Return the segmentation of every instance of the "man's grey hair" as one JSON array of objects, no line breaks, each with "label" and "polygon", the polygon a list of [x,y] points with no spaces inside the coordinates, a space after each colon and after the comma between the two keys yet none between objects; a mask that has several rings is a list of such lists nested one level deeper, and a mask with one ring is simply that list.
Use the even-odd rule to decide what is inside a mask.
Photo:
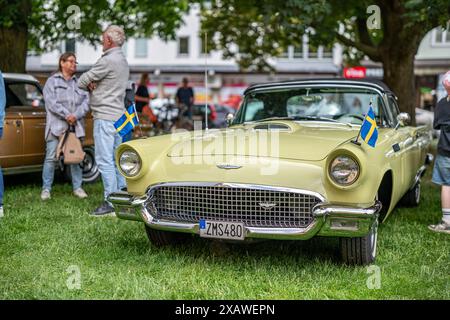
[{"label": "man's grey hair", "polygon": [[111,38],[112,42],[116,45],[120,47],[124,44],[125,40],[125,34],[123,28],[119,26],[115,25],[110,25],[105,29],[104,33]]}]

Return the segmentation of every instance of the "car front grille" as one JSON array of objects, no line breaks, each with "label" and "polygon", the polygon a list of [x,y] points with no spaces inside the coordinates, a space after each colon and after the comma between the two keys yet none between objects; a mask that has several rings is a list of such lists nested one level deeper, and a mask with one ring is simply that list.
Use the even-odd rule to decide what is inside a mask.
[{"label": "car front grille", "polygon": [[304,193],[274,190],[274,188],[254,188],[219,185],[204,186],[176,185],[164,185],[153,188],[151,201],[155,218],[175,221],[196,223],[201,219],[216,221],[243,222],[246,227],[270,227],[303,228],[309,225],[313,219],[311,207],[322,201],[317,196]]}]

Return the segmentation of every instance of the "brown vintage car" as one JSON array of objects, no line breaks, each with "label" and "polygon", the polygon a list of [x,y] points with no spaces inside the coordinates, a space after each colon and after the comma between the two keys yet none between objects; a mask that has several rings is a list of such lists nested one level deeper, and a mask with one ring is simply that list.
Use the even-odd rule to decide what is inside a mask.
[{"label": "brown vintage car", "polygon": [[[46,113],[42,91],[42,89],[37,79],[30,75],[22,74],[10,74],[3,74],[6,92],[6,107],[3,137],[0,141],[0,165],[5,175],[32,172],[42,171],[45,154],[45,143],[44,134],[46,122]],[[98,168],[96,164],[94,155],[93,126],[92,116],[89,114],[86,120],[86,138],[83,143],[86,154],[85,161],[81,164],[83,167],[83,182],[89,182],[95,181],[99,176]],[[66,177],[70,178],[69,167],[65,167],[64,172]]]}]

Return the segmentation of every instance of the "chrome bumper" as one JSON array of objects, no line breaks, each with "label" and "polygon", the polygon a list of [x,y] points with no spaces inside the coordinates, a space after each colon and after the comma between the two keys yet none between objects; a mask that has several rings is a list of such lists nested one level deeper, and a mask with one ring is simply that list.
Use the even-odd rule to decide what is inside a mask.
[{"label": "chrome bumper", "polygon": [[[313,222],[304,228],[277,228],[245,227],[246,238],[278,239],[285,240],[305,240],[315,236],[356,237],[365,236],[369,231],[376,219],[381,208],[381,202],[376,201],[373,205],[367,208],[361,208],[331,205],[327,203],[320,203],[313,207],[312,212],[314,218]],[[122,219],[140,221],[152,228],[167,231],[181,232],[199,234],[199,224],[156,219],[144,204],[148,200],[148,196],[136,197],[127,193],[121,192],[112,194],[108,197],[108,201],[113,204],[117,217]]]}]

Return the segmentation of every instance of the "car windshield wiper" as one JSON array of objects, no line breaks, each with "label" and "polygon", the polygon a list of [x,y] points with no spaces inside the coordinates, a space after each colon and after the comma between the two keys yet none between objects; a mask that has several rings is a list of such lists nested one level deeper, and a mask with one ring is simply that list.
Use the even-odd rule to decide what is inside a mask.
[{"label": "car windshield wiper", "polygon": [[317,120],[333,122],[339,122],[337,120],[325,117],[315,116],[297,116],[295,120]]},{"label": "car windshield wiper", "polygon": [[285,116],[287,117],[271,117],[258,120],[253,121],[249,121],[250,123],[254,123],[267,121],[278,120],[297,120],[297,117],[289,117]]}]

